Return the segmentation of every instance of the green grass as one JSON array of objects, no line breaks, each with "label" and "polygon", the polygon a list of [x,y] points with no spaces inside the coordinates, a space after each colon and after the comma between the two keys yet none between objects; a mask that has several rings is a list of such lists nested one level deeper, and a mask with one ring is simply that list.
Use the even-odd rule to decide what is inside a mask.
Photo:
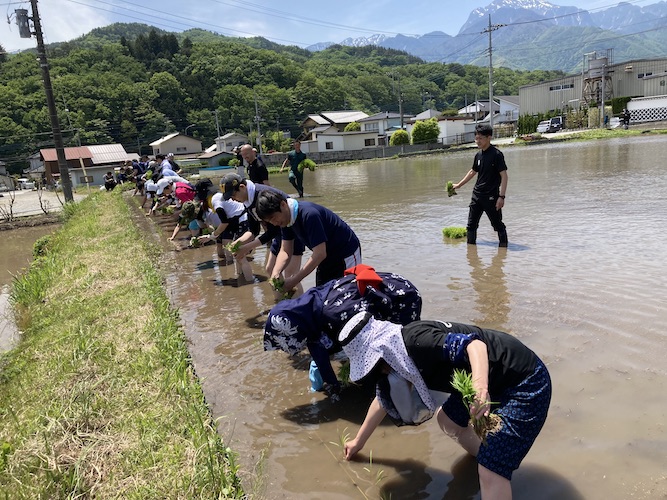
[{"label": "green grass", "polygon": [[0,489],[6,498],[243,498],[235,455],[221,441],[193,369],[178,316],[166,297],[161,276],[153,265],[159,250],[149,245],[131,222],[128,206],[117,192],[90,195],[85,201],[66,207],[67,221],[59,231],[39,242],[34,251],[36,258],[25,275],[14,280],[11,296],[22,337],[18,347],[0,357]]}]

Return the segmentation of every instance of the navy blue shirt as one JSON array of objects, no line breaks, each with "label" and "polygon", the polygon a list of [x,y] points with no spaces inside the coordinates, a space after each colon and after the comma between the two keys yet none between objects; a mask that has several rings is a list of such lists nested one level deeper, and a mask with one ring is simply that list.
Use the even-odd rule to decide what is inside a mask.
[{"label": "navy blue shirt", "polygon": [[360,247],[360,243],[354,231],[335,213],[323,206],[311,202],[299,201],[297,217],[293,225],[282,229],[283,240],[294,240],[295,235],[311,250],[321,243],[326,243],[327,259],[344,259],[353,254]]}]

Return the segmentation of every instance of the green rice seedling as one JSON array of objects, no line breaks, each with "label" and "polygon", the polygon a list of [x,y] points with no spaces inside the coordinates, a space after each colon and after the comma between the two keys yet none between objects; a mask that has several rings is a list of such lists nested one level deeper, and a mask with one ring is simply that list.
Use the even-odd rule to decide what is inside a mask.
[{"label": "green rice seedling", "polygon": [[307,169],[311,171],[315,171],[316,167],[316,163],[310,159],[306,158],[299,163],[298,168],[299,172],[303,172],[306,168]]},{"label": "green rice seedling", "polygon": [[342,432],[339,431],[338,438],[338,442],[336,442],[330,441],[330,444],[337,446],[343,449],[344,449],[346,442],[350,440],[350,435],[348,431],[348,427],[344,428]]},{"label": "green rice seedling", "polygon": [[343,387],[346,387],[352,384],[349,377],[350,373],[350,365],[349,361],[342,362],[338,372],[338,377]]},{"label": "green rice seedling", "polygon": [[498,431],[502,423],[500,416],[492,412],[488,415],[484,415],[477,417],[470,413],[470,408],[477,404],[475,399],[476,393],[473,384],[472,374],[463,370],[455,369],[451,384],[454,389],[461,393],[463,401],[468,409],[470,417],[470,421],[476,434],[481,439],[482,444],[486,444],[486,439],[487,435]]},{"label": "green rice seedling", "polygon": [[[363,468],[369,475],[373,475],[373,455],[372,450],[369,453],[369,466]],[[379,469],[375,474],[375,485],[378,485],[385,477],[385,473],[383,469]]]},{"label": "green rice seedling", "polygon": [[467,237],[467,229],[464,227],[451,226],[442,229],[443,235],[444,237],[452,239],[459,239]]},{"label": "green rice seedling", "polygon": [[269,282],[273,289],[280,294],[283,299],[290,299],[294,295],[295,291],[294,289],[288,290],[284,289],[284,278],[270,278]]},{"label": "green rice seedling", "polygon": [[448,196],[449,197],[456,195],[457,195],[457,193],[453,186],[453,182],[452,181],[448,181],[446,185],[446,188]]},{"label": "green rice seedling", "polygon": [[201,243],[198,237],[194,236],[196,237],[192,237],[190,240],[189,246],[192,248],[199,248],[201,245]]},{"label": "green rice seedling", "polygon": [[241,243],[237,241],[236,243],[232,242],[226,245],[225,244],[225,249],[229,251],[230,253],[235,254],[239,249],[241,247]]}]

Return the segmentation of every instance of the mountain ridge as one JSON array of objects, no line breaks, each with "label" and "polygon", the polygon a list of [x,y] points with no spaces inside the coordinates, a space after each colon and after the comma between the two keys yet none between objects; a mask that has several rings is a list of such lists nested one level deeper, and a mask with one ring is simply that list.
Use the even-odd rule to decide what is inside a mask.
[{"label": "mountain ridge", "polygon": [[516,70],[559,70],[569,73],[582,71],[583,53],[612,51],[616,61],[664,57],[667,53],[667,10],[667,2],[663,1],[641,7],[624,2],[605,9],[588,11],[575,6],[558,6],[543,0],[495,0],[487,6],[473,9],[455,37],[439,31],[417,36],[375,34],[369,37],[347,38],[341,42],[321,42],[305,48],[311,51],[322,50],[332,45],[360,46],[371,45],[401,50],[430,62],[454,63],[483,65],[488,63],[488,38],[479,36],[477,40],[471,40],[472,35],[487,33],[490,16],[493,27],[493,46],[494,63],[504,61],[508,68]]}]

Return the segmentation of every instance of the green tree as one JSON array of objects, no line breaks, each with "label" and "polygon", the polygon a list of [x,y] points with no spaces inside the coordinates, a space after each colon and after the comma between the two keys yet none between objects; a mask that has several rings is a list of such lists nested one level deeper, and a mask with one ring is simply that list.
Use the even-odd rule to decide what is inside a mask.
[{"label": "green tree", "polygon": [[396,146],[401,145],[410,144],[410,137],[407,131],[403,130],[398,130],[393,133],[390,139],[390,146]]},{"label": "green tree", "polygon": [[417,121],[414,126],[412,132],[412,144],[421,144],[438,142],[437,141],[440,131],[436,117],[430,119]]},{"label": "green tree", "polygon": [[346,132],[354,132],[361,131],[361,126],[358,122],[355,121],[350,123],[344,128],[345,133]]},{"label": "green tree", "polygon": [[263,141],[264,150],[267,151],[273,150],[276,151],[286,152],[290,151],[291,147],[292,139],[288,137],[284,137],[283,133],[278,131],[272,131],[264,134]]},{"label": "green tree", "polygon": [[4,63],[6,60],[6,55],[4,47],[0,44],[0,63]]}]

